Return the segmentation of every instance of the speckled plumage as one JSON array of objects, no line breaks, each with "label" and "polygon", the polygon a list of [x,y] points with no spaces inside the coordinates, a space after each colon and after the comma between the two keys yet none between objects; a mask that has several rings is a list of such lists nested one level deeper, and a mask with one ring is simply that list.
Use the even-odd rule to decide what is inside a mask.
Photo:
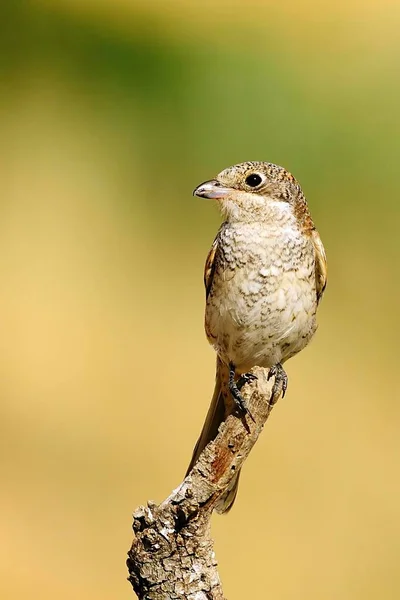
[{"label": "speckled plumage", "polygon": [[280,222],[224,223],[218,234],[214,276],[206,304],[205,326],[208,338],[225,364],[233,362],[238,373],[245,373],[255,366],[270,367],[289,358],[307,344],[316,329],[316,314],[317,302],[315,276],[315,262],[311,238],[301,233],[288,219]]},{"label": "speckled plumage", "polygon": [[[215,179],[200,185],[194,192],[198,196],[216,198],[225,219],[216,237],[206,262],[205,273],[206,297],[205,328],[208,339],[218,354],[216,389],[207,419],[193,455],[191,466],[208,441],[214,437],[220,423],[233,408],[226,385],[228,364],[234,364],[237,375],[245,373],[255,366],[270,367],[285,361],[303,349],[316,331],[316,310],[326,284],[326,259],[322,244],[314,225],[301,187],[292,175],[280,166],[261,162],[247,162],[225,169]],[[235,488],[220,506],[222,512],[230,508],[236,493]]]}]

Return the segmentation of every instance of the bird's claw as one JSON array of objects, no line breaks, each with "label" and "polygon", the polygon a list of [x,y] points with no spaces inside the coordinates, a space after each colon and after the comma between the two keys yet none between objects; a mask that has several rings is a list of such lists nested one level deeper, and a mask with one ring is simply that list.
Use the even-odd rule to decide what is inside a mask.
[{"label": "bird's claw", "polygon": [[255,420],[248,407],[246,400],[242,396],[240,392],[241,388],[246,384],[257,379],[257,376],[251,373],[246,373],[241,376],[236,383],[234,379],[235,375],[235,369],[233,365],[230,365],[229,387],[232,397],[240,411],[245,414],[249,416],[254,423]]},{"label": "bird's claw", "polygon": [[251,382],[257,380],[258,378],[255,374],[248,372],[250,373],[245,373],[240,376],[236,384],[239,391],[240,390],[244,387],[243,386]]},{"label": "bird's claw", "polygon": [[255,420],[252,414],[249,409],[246,401],[242,396],[235,383],[235,387],[231,387],[230,390],[233,398],[236,404],[239,409],[243,414],[247,414],[251,419],[254,423],[256,421]]},{"label": "bird's claw", "polygon": [[273,376],[275,379],[273,386],[271,396],[271,398],[275,403],[281,393],[282,397],[284,397],[288,386],[288,378],[286,373],[281,364],[282,363],[278,363],[269,369],[267,380],[270,380]]}]

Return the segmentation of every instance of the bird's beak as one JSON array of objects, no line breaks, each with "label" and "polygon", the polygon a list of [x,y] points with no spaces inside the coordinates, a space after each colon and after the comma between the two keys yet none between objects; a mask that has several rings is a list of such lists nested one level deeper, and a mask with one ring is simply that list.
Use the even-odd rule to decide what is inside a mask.
[{"label": "bird's beak", "polygon": [[228,188],[222,186],[222,184],[216,180],[211,180],[203,183],[196,187],[192,194],[195,196],[211,199],[221,199],[226,197],[232,190]]}]

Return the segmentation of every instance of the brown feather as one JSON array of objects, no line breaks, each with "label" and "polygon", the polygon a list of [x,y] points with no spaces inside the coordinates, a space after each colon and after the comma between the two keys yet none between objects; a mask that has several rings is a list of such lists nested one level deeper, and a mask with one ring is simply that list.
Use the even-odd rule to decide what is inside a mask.
[{"label": "brown feather", "polygon": [[317,299],[319,303],[326,287],[327,281],[327,260],[325,250],[318,232],[314,229],[312,233],[312,240],[314,245],[315,251],[315,269],[316,281]]},{"label": "brown feather", "polygon": [[221,363],[219,358],[217,358],[217,363],[215,387],[211,403],[200,435],[193,452],[192,458],[186,473],[187,476],[197,461],[201,453],[207,444],[216,437],[220,425],[225,419],[225,402],[222,388],[223,384],[221,380]]},{"label": "brown feather", "polygon": [[216,263],[215,260],[218,247],[218,235],[215,239],[207,256],[204,269],[204,283],[206,290],[206,298],[208,298],[211,288],[215,271],[215,267]]}]

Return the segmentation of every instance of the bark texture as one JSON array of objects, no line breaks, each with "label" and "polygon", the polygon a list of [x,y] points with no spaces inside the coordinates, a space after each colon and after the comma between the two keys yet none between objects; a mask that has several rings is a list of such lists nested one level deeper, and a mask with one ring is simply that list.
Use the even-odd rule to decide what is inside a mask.
[{"label": "bark texture", "polygon": [[196,464],[180,486],[160,505],[150,502],[144,507],[139,507],[134,514],[133,529],[136,537],[128,554],[129,581],[140,600],[224,600],[210,533],[210,519],[216,503],[220,497],[228,488],[234,475],[244,462],[258,438],[275,402],[272,392],[273,378],[268,382],[266,369],[256,368],[252,371],[258,379],[244,386],[242,393],[247,402],[254,421],[248,416],[233,414],[220,426],[217,437],[205,448]]}]

